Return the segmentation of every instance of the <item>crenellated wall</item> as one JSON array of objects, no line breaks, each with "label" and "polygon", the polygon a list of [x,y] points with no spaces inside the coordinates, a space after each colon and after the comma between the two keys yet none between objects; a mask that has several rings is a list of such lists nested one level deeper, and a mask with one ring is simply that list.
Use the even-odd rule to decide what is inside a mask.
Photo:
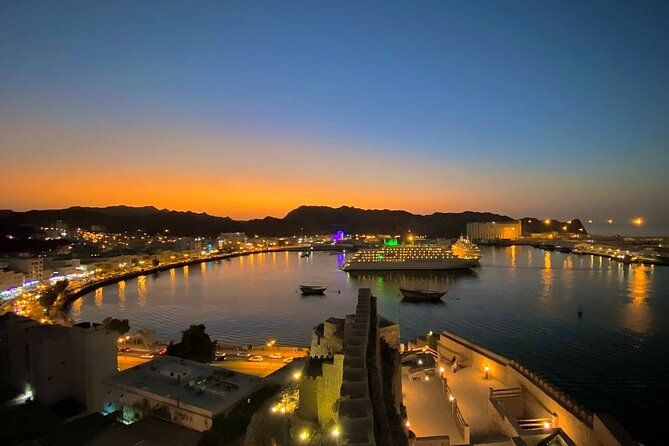
[{"label": "crenellated wall", "polygon": [[337,444],[362,445],[376,445],[374,429],[374,416],[368,380],[367,357],[371,324],[372,299],[371,290],[367,289],[359,289],[358,302],[355,313],[351,318],[353,323],[347,327],[345,337],[343,382],[341,388],[338,417],[341,433]]}]

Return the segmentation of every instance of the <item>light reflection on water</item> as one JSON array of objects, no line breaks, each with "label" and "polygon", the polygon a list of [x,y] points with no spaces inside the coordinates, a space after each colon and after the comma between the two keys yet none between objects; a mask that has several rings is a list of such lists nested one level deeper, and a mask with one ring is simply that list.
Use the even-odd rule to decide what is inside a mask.
[{"label": "light reflection on water", "polygon": [[[337,269],[346,259],[343,253],[317,253],[305,258],[294,252],[263,254],[165,271],[104,288],[74,304],[70,315],[77,320],[100,321],[108,316],[129,318],[132,329],[155,329],[159,338],[177,337],[190,323],[203,323],[216,340],[233,343],[259,343],[275,337],[281,343],[306,345],[313,326],[330,316],[341,316],[354,311],[358,287],[369,287],[378,298],[379,312],[388,319],[400,321],[403,339],[447,329],[504,355],[519,360],[545,376],[592,409],[611,412],[635,426],[644,426],[660,408],[659,389],[669,393],[669,382],[664,376],[669,367],[669,268],[622,264],[607,259],[540,251],[529,247],[485,248],[481,268],[465,273],[433,272],[343,273]],[[441,305],[402,303],[398,286],[449,290]],[[328,286],[326,296],[303,297],[296,290],[302,284]],[[626,407],[642,408],[631,413],[624,413]],[[576,316],[579,305],[584,309],[583,318]]]}]

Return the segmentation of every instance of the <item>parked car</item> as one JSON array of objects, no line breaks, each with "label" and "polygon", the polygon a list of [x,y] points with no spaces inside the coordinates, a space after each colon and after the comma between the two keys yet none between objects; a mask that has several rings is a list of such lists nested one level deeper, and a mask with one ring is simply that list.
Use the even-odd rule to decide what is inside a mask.
[{"label": "parked car", "polygon": [[286,358],[282,361],[286,364],[292,363],[293,362],[293,358],[289,357],[287,358]]},{"label": "parked car", "polygon": [[128,347],[124,347],[119,349],[119,352],[123,352],[126,353],[130,351],[130,348]]},{"label": "parked car", "polygon": [[283,358],[283,355],[280,353],[273,353],[269,355],[269,358],[274,359],[279,359]]},{"label": "parked car", "polygon": [[256,356],[249,357],[248,361],[253,362],[259,362],[263,361],[264,358],[260,355],[254,355]]},{"label": "parked car", "polygon": [[224,354],[220,355],[218,355],[215,357],[215,361],[224,361],[226,359],[226,355]]},{"label": "parked car", "polygon": [[141,358],[144,359],[153,359],[154,357],[154,355],[150,353],[145,354],[141,355]]}]

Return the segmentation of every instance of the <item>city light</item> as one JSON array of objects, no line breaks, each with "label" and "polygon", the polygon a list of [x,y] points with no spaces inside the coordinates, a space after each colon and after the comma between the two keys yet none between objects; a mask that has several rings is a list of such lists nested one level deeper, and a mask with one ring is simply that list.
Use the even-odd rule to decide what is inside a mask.
[{"label": "city light", "polygon": [[543,428],[546,429],[550,429],[551,427],[551,423],[546,421],[545,423],[544,421]]},{"label": "city light", "polygon": [[299,438],[301,441],[305,441],[308,440],[309,436],[309,432],[306,430],[302,430],[300,434],[299,433]]},{"label": "city light", "polygon": [[332,437],[337,438],[340,436],[340,431],[338,426],[334,426],[331,431],[330,434],[331,432]]},{"label": "city light", "polygon": [[302,374],[300,371],[295,371],[292,376],[294,380],[299,380],[301,378]]}]

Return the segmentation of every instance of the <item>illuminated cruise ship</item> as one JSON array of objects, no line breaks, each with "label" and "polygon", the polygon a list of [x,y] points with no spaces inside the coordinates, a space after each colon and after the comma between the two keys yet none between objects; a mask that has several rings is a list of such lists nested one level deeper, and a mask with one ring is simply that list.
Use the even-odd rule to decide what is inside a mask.
[{"label": "illuminated cruise ship", "polygon": [[449,249],[434,245],[398,245],[395,239],[384,241],[384,246],[377,249],[364,249],[359,251],[346,262],[341,269],[347,271],[394,270],[435,270],[464,269],[478,266],[478,261],[482,254],[478,247],[467,239],[462,237]]}]

